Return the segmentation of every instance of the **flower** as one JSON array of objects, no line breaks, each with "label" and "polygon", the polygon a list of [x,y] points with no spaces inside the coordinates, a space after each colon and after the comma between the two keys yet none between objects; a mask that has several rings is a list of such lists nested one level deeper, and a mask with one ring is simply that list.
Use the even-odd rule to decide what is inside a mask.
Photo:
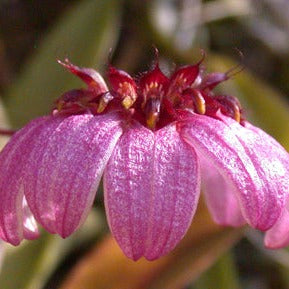
[{"label": "flower", "polygon": [[66,61],[60,63],[87,84],[87,88],[69,91],[57,99],[52,115],[37,118],[16,133],[0,154],[0,238],[16,246],[24,239],[33,239],[38,237],[36,221],[48,231],[66,237],[73,233],[84,221],[91,207],[103,173],[106,213],[111,231],[123,251],[130,259],[137,260],[143,256],[150,261],[169,253],[184,236],[195,213],[200,193],[201,179],[208,207],[214,220],[220,225],[240,226],[246,223],[253,227],[267,232],[266,244],[273,248],[279,241],[274,237],[276,232],[285,235],[283,245],[289,243],[289,229],[282,224],[289,222],[288,213],[285,207],[289,180],[289,154],[271,137],[245,120],[240,104],[234,96],[213,94],[213,88],[239,71],[238,66],[225,73],[205,73],[202,64],[203,59],[196,64],[180,67],[168,77],[160,70],[157,60],[152,70],[135,79],[125,72],[110,66],[108,73],[109,89],[99,73],[92,69],[78,67]]}]

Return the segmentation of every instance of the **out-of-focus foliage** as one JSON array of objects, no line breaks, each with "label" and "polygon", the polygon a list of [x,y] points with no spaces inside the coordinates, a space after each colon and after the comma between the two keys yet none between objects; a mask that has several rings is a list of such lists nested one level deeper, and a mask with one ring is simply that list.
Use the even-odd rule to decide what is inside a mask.
[{"label": "out-of-focus foliage", "polygon": [[[243,63],[245,70],[222,85],[220,90],[239,97],[249,119],[262,127],[289,149],[289,114],[288,101],[284,98],[289,95],[289,16],[288,1],[252,0],[157,0],[137,1],[133,0],[31,1],[24,2],[4,0],[0,2],[0,88],[5,106],[3,112],[8,113],[13,127],[19,127],[34,117],[49,112],[55,98],[66,90],[78,87],[81,83],[56,63],[57,58],[63,59],[67,57],[80,66],[92,66],[103,72],[108,61],[132,73],[148,68],[153,56],[152,44],[159,48],[161,63],[168,71],[172,64],[192,63],[200,57],[200,47],[208,53],[204,64],[211,70],[225,71],[239,62]],[[84,231],[67,241],[44,234],[41,239],[16,248],[9,246],[5,255],[0,281],[0,289],[55,289],[87,289],[186,288],[194,289],[219,288],[246,288],[282,289],[289,288],[289,257],[282,251],[268,251],[264,249],[261,241],[255,242],[259,235],[251,234],[249,240],[238,245],[236,250],[225,255],[210,268],[214,262],[237,242],[241,234],[239,230],[225,229],[213,224],[204,207],[200,206],[188,235],[171,254],[154,262],[141,261],[134,263],[125,257],[110,236],[104,236],[103,227],[89,226],[90,222],[96,224],[105,218],[101,209],[87,221]],[[88,242],[95,244],[83,259],[73,258],[69,262],[62,261],[78,247],[84,248]],[[252,265],[252,255],[248,250],[262,256]],[[14,26],[10,19],[21,19],[21,27]],[[0,118],[0,127],[8,127],[8,123]],[[244,53],[242,58],[236,53],[235,46]],[[65,280],[61,287],[58,277]],[[258,266],[264,271],[256,271]]]},{"label": "out-of-focus foliage", "polygon": [[[1,243],[4,247],[4,253],[3,267],[0,273],[0,289],[13,288],[29,289],[42,288],[44,283],[45,283],[66,254],[70,251],[87,244],[87,241],[93,239],[101,230],[103,226],[101,222],[102,219],[97,211],[93,210],[90,214],[84,226],[72,236],[64,241],[59,237],[43,232],[41,238],[32,242],[25,242],[18,247],[13,247],[7,244]],[[18,276],[12,279],[11,276]]]},{"label": "out-of-focus foliage", "polygon": [[218,287],[224,289],[241,289],[239,283],[237,270],[233,255],[228,253],[218,259],[218,261],[208,270],[207,270],[206,274],[200,276],[199,280],[198,280],[193,288],[198,289],[209,289],[214,288],[218,283]]},{"label": "out-of-focus foliage", "polygon": [[[24,124],[29,120],[37,116],[49,113],[54,99],[62,93],[69,89],[79,86],[80,82],[61,67],[55,60],[69,57],[73,62],[83,66],[98,67],[102,67],[108,56],[109,49],[113,47],[118,33],[119,17],[118,1],[112,0],[85,0],[70,7],[63,17],[57,22],[37,49],[34,56],[23,69],[23,72],[7,92],[5,100],[6,106],[13,125],[18,127]],[[25,109],[22,108],[25,102]]]}]

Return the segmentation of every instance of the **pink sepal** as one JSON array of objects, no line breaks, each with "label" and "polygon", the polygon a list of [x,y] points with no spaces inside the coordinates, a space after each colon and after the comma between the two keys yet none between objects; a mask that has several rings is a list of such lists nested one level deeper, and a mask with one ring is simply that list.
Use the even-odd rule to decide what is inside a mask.
[{"label": "pink sepal", "polygon": [[272,227],[279,217],[285,205],[285,201],[289,188],[289,155],[276,141],[264,132],[256,128],[247,122],[245,122],[245,127],[228,117],[223,116],[222,118],[235,134],[244,148],[247,154],[251,160],[258,174],[258,176],[261,182],[261,189],[257,192],[263,203],[261,208],[258,222],[259,224],[258,228],[265,231]]},{"label": "pink sepal", "polygon": [[[23,182],[23,176],[26,169],[26,164],[34,145],[31,139],[46,127],[46,123],[49,117],[43,117],[34,120],[27,125],[15,134],[1,152],[0,157],[1,166],[0,171],[0,238],[14,245],[18,245],[23,239],[32,237],[28,231],[30,231],[27,225],[27,210],[23,204],[23,195],[24,191]],[[35,230],[36,235],[36,227],[31,231]]]},{"label": "pink sepal", "polygon": [[53,233],[57,233],[63,237],[67,237],[77,229],[85,219],[92,204],[102,173],[107,162],[122,131],[119,118],[116,114],[110,114],[98,116],[94,116],[90,114],[76,115],[65,118],[60,122],[57,121],[59,117],[51,117],[50,123],[58,122],[58,125],[47,131],[47,128],[41,132],[38,136],[34,136],[34,147],[27,164],[27,169],[23,176],[25,193],[29,206],[37,221],[49,231]]},{"label": "pink sepal", "polygon": [[220,225],[238,227],[243,225],[247,222],[243,218],[239,203],[235,194],[234,189],[214,167],[208,162],[203,157],[201,161],[202,175],[202,186],[206,199],[206,203],[211,214],[215,222]]},{"label": "pink sepal", "polygon": [[244,219],[253,227],[263,229],[263,222],[259,222],[259,218],[263,208],[263,195],[259,193],[262,187],[261,182],[255,168],[243,147],[236,136],[233,130],[221,121],[202,115],[192,114],[190,118],[179,123],[179,128],[182,136],[197,152],[201,157],[206,158],[209,163],[218,171],[233,189],[232,193],[235,193],[239,202]]},{"label": "pink sepal", "polygon": [[136,260],[143,256],[149,260],[156,259],[172,250],[184,235],[189,226],[195,211],[199,196],[199,166],[194,150],[181,140],[173,124],[154,133],[141,125],[134,124],[122,136],[109,162],[104,175],[105,201],[107,214],[111,230],[121,248],[128,257]]}]

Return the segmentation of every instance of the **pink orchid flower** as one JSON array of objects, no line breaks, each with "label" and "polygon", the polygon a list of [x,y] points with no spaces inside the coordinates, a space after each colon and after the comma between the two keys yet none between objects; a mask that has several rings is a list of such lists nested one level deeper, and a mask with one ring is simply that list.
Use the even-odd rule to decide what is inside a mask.
[{"label": "pink orchid flower", "polygon": [[37,221],[49,232],[58,234],[64,238],[69,236],[84,222],[91,207],[100,181],[103,174],[106,213],[111,231],[122,250],[130,259],[137,260],[142,256],[151,261],[170,252],[184,236],[194,216],[199,199],[201,182],[209,210],[217,224],[232,226],[240,226],[246,223],[253,227],[267,232],[265,240],[268,247],[284,246],[289,243],[289,213],[285,205],[289,184],[289,155],[272,137],[245,121],[239,102],[232,96],[213,94],[215,86],[231,77],[236,71],[206,74],[200,63],[178,68],[168,77],[162,73],[157,62],[152,70],[135,79],[123,71],[110,67],[108,73],[109,89],[99,73],[92,69],[76,67],[67,61],[60,63],[86,83],[88,88],[69,91],[57,100],[52,115],[37,118],[15,133],[0,155],[0,238],[16,246],[24,239],[38,238]]}]

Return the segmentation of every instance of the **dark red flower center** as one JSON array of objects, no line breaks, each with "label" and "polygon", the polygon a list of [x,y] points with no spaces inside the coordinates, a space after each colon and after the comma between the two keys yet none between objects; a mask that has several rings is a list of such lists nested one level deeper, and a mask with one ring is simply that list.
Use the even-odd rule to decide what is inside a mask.
[{"label": "dark red flower center", "polygon": [[108,88],[103,79],[95,70],[87,68],[80,68],[70,63],[66,59],[65,63],[59,62],[64,66],[80,78],[87,84],[87,88],[83,89],[77,89],[64,93],[56,102],[54,113],[69,114],[78,114],[88,112],[96,115],[116,111],[121,112],[128,120],[133,119],[139,122],[152,130],[157,130],[174,121],[182,119],[191,113],[195,113],[209,116],[214,118],[218,118],[218,112],[230,117],[242,123],[242,113],[240,103],[235,97],[226,95],[215,95],[213,89],[222,82],[228,79],[237,72],[235,68],[225,73],[212,73],[206,74],[201,68],[203,59],[196,64],[184,66],[176,69],[170,76],[166,76],[160,69],[157,61],[152,70],[144,73],[140,78],[136,79],[132,78],[128,73],[110,66],[107,75],[109,86]]}]

